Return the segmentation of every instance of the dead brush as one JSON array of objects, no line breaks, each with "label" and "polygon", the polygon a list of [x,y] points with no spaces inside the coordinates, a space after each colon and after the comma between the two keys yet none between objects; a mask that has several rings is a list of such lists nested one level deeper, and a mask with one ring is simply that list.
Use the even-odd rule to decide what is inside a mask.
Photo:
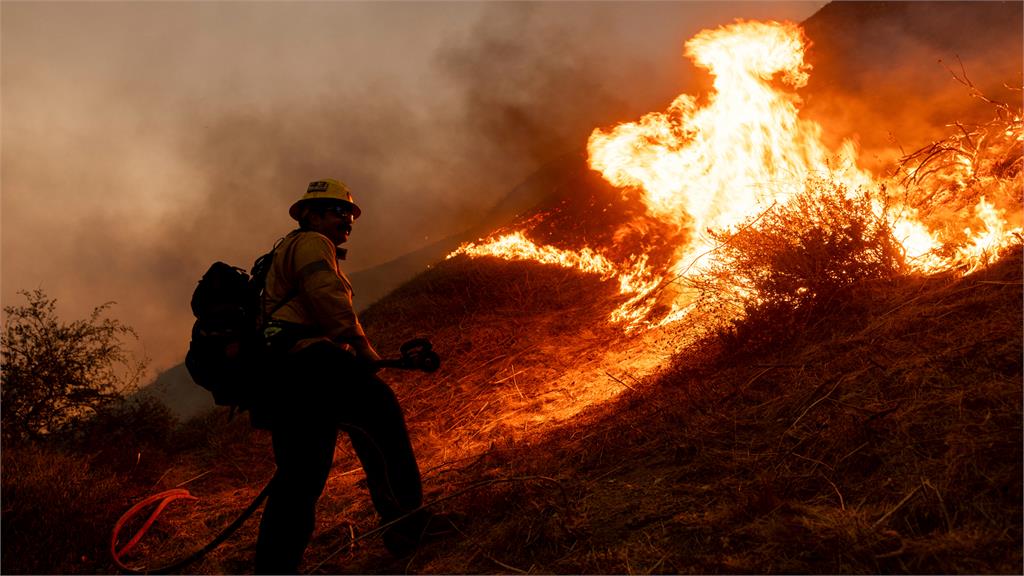
[{"label": "dead brush", "polygon": [[[802,340],[757,356],[756,366],[738,366],[726,357],[697,373],[712,381],[680,389],[679,378],[692,378],[697,372],[681,371],[664,382],[689,395],[689,407],[680,412],[681,435],[699,439],[700,448],[686,452],[694,468],[686,475],[717,486],[699,533],[725,537],[729,545],[694,562],[738,572],[1012,572],[1019,568],[1021,533],[1021,358],[1022,354],[1021,255],[1016,250],[991,269],[957,280],[951,276],[908,278],[885,290],[859,293],[866,314],[862,322],[845,324],[820,341]],[[824,322],[840,323],[841,315],[823,317]]]},{"label": "dead brush", "polygon": [[972,96],[991,105],[993,118],[984,124],[970,125],[955,121],[953,134],[905,155],[899,160],[893,173],[894,190],[899,190],[904,204],[916,210],[922,221],[945,238],[961,241],[965,235],[961,222],[972,222],[971,228],[978,229],[978,223],[972,210],[982,198],[1007,211],[1014,225],[1022,225],[1021,207],[1024,203],[1024,137],[1024,114],[1019,107],[991,100],[979,91],[968,79],[965,71],[952,72],[954,77],[969,89]]},{"label": "dead brush", "polygon": [[843,185],[827,180],[809,180],[801,192],[745,223],[736,231],[712,232],[712,238],[719,243],[715,261],[708,273],[691,281],[699,292],[698,307],[717,313],[720,320],[717,328],[729,351],[756,350],[784,342],[810,327],[823,315],[842,307],[852,289],[867,282],[891,280],[904,271],[902,252],[884,218],[877,210],[877,193],[869,190],[848,191]]}]

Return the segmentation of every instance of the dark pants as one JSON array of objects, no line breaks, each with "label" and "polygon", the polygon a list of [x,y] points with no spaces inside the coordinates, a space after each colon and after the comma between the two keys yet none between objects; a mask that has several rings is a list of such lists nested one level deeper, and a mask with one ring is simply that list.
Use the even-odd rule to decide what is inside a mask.
[{"label": "dark pants", "polygon": [[295,574],[315,526],[315,505],[324,488],[331,468],[338,429],[347,432],[364,469],[372,501],[383,522],[389,522],[419,507],[422,501],[421,479],[400,407],[392,390],[374,374],[359,370],[349,354],[326,342],[316,344],[282,360],[280,367],[284,370],[269,390],[266,405],[256,410],[271,420],[273,446],[277,467],[260,526],[256,555],[256,573]]}]

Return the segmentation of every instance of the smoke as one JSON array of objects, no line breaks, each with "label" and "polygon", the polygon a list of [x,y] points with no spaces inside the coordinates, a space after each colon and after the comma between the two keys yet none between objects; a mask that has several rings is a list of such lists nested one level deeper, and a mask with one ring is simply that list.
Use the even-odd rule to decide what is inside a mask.
[{"label": "smoke", "polygon": [[806,58],[813,66],[809,83],[805,90],[805,114],[821,123],[834,148],[840,139],[852,137],[860,142],[862,163],[878,172],[890,167],[899,157],[951,134],[955,122],[971,125],[989,121],[996,115],[993,106],[971,96],[971,90],[952,76],[965,74],[988,98],[1009,103],[1015,108],[1021,107],[1024,34],[1020,23],[1024,17],[1021,2],[832,2],[803,24],[812,43]]},{"label": "smoke", "polygon": [[350,185],[363,211],[350,243],[349,271],[373,266],[467,227],[544,161],[582,146],[590,130],[661,108],[690,81],[681,44],[697,30],[742,16],[802,19],[818,4],[712,3],[569,4],[519,3],[4,3],[0,7],[2,66],[2,296],[4,305],[19,304],[18,290],[41,287],[57,300],[65,318],[81,318],[100,302],[117,301],[111,313],[140,331],[140,352],[152,358],[156,369],[166,369],[183,357],[192,320],[187,301],[199,277],[214,259],[246,267],[292,227],[286,210],[313,178],[338,177]]},{"label": "smoke", "polygon": [[438,55],[438,62],[444,77],[463,89],[463,106],[445,124],[464,127],[465,137],[459,141],[462,154],[510,176],[571,150],[580,148],[595,125],[614,122],[638,112],[625,101],[653,88],[641,78],[655,76],[644,62],[634,62],[628,68],[629,76],[615,83],[633,87],[627,93],[610,84],[615,81],[602,66],[593,47],[594,39],[607,37],[610,33],[599,28],[587,34],[568,35],[558,26],[547,25],[537,6],[525,4],[510,12],[505,6],[490,5],[468,37],[446,43]]}]

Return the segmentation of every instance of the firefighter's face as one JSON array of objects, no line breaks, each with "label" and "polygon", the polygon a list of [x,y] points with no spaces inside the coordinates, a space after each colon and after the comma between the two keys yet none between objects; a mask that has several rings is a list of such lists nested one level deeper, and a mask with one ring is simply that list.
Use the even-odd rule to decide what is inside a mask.
[{"label": "firefighter's face", "polygon": [[346,242],[352,230],[354,219],[351,209],[343,205],[336,205],[321,211],[312,212],[309,219],[310,228],[326,236],[337,245]]}]

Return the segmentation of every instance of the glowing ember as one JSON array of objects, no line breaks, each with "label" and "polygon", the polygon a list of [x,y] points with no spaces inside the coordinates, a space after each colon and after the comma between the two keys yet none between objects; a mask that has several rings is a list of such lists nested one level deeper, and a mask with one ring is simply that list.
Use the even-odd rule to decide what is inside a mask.
[{"label": "glowing ember", "polygon": [[[801,28],[789,23],[739,21],[729,26],[703,31],[686,43],[686,55],[714,77],[713,89],[702,106],[692,95],[680,94],[665,112],[649,113],[636,121],[594,131],[588,142],[589,164],[615,186],[639,192],[649,215],[679,231],[680,244],[674,247],[674,264],[664,269],[652,269],[642,247],[624,262],[614,262],[589,247],[577,252],[535,245],[518,232],[461,247],[450,255],[490,255],[510,259],[529,259],[617,278],[627,301],[609,317],[629,329],[666,324],[686,315],[691,298],[674,280],[700,277],[715,256],[716,248],[706,231],[730,231],[787,200],[814,178],[828,178],[849,196],[863,189],[883,189],[882,184],[856,165],[856,147],[848,140],[835,152],[822,144],[820,124],[799,117],[799,99],[793,91],[807,84],[809,66],[803,62],[805,43]],[[971,270],[982,264],[1022,231],[1007,224],[1004,215],[982,197],[971,217],[984,229],[969,229],[955,242],[924,225],[912,207],[878,204],[873,211],[884,220],[902,245],[910,268],[926,272],[955,267]],[[920,180],[926,174],[935,176],[933,186],[960,191],[981,181],[976,148],[948,146],[954,152],[950,162],[919,172],[924,164],[942,155],[929,153],[918,167],[907,170],[906,178]],[[1020,115],[1011,121],[1003,136],[1010,160],[1022,139]],[[659,298],[661,318],[650,318]],[[1017,176],[1008,186],[1021,186]]]}]

